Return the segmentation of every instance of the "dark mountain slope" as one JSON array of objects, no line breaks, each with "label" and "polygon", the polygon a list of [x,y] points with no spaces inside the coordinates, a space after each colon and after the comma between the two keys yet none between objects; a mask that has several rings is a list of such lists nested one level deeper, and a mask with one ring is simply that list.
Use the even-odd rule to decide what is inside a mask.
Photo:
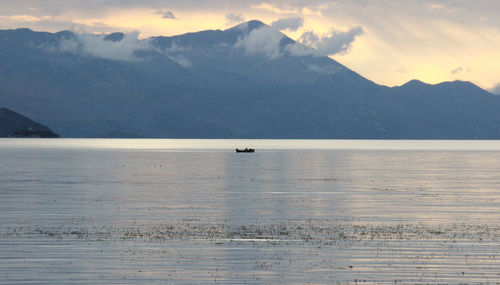
[{"label": "dark mountain slope", "polygon": [[391,130],[395,131],[399,129],[401,133],[414,138],[466,139],[473,139],[500,138],[500,98],[493,95],[469,82],[458,81],[441,83],[436,85],[431,85],[416,81],[411,81],[402,86],[393,89],[398,95],[394,103],[403,107],[402,120]]},{"label": "dark mountain slope", "polygon": [[[309,55],[292,55],[287,48],[296,42],[276,32],[279,44],[270,56],[267,51],[251,52],[241,43],[254,32],[269,32],[269,27],[258,21],[252,21],[227,30],[205,31],[170,37],[154,37],[138,43],[127,41],[127,35],[117,33],[89,42],[101,48],[117,49],[117,54],[131,44],[137,45],[132,59],[118,60],[82,51],[87,39],[69,32],[41,33],[25,29],[0,31],[0,104],[47,123],[65,137],[102,137],[117,136],[140,137],[233,138],[448,138],[500,138],[500,99],[470,83],[452,82],[434,85],[413,81],[400,87],[390,88],[373,83],[328,57]],[[60,48],[69,43],[80,48],[73,50]]]},{"label": "dark mountain slope", "polygon": [[5,108],[0,108],[0,137],[34,137],[51,138],[55,138],[59,136],[53,132],[47,127],[32,120],[15,112]]}]

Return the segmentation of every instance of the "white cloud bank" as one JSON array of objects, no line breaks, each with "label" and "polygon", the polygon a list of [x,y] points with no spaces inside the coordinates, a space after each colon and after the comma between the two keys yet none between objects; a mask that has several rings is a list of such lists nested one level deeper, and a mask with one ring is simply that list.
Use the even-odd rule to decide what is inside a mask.
[{"label": "white cloud bank", "polygon": [[294,43],[290,43],[285,46],[282,45],[282,40],[285,36],[278,30],[286,30],[295,31],[303,25],[303,18],[285,18],[275,21],[269,26],[265,26],[253,30],[235,44],[235,48],[243,48],[247,54],[261,54],[271,59],[275,59],[286,53],[293,56],[324,56],[348,53],[354,40],[363,34],[363,29],[358,26],[346,31],[331,30],[329,34],[319,35],[312,31],[308,31],[302,34],[298,41]]},{"label": "white cloud bank", "polygon": [[192,50],[191,49],[191,47],[187,47],[179,46],[174,40],[171,44],[171,46],[163,50],[159,50],[155,48],[151,48],[160,53],[161,53],[170,59],[182,66],[186,68],[189,68],[193,66],[193,64],[184,54],[184,52]]},{"label": "white cloud bank", "polygon": [[76,34],[74,38],[70,38],[62,39],[56,47],[49,47],[48,51],[67,52],[79,55],[118,61],[139,61],[144,59],[136,55],[136,51],[150,51],[162,54],[180,65],[187,68],[192,67],[192,63],[184,54],[185,51],[189,51],[190,47],[182,47],[173,42],[170,47],[161,50],[151,44],[150,40],[139,40],[137,31],[129,34],[117,35],[114,37],[107,37],[110,35]]},{"label": "white cloud bank", "polygon": [[246,54],[255,54],[262,55],[270,59],[276,59],[282,55],[280,45],[281,39],[285,36],[277,30],[268,26],[264,26],[253,30],[244,37],[238,40],[234,47],[237,48],[243,48]]},{"label": "white cloud bank", "polygon": [[322,56],[332,55],[345,53],[349,52],[352,44],[356,38],[360,36],[364,33],[362,28],[358,26],[346,31],[331,30],[329,34],[319,35],[311,31],[305,32],[298,40],[298,42],[306,46],[314,49],[317,55]]},{"label": "white cloud bank", "polygon": [[104,40],[106,35],[80,34],[76,34],[76,38],[70,39],[62,39],[58,47],[61,52],[69,52],[82,55],[113,60],[128,61],[141,60],[134,55],[137,50],[151,50],[150,45],[145,41],[139,40],[137,31],[132,33],[125,34],[121,40],[117,41]]}]

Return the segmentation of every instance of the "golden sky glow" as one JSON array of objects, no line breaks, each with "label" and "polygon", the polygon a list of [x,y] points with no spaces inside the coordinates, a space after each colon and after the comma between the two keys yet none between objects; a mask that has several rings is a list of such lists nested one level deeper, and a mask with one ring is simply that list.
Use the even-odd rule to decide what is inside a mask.
[{"label": "golden sky glow", "polygon": [[[258,19],[268,24],[279,19],[291,17],[300,17],[304,19],[304,25],[296,31],[282,31],[296,41],[304,32],[313,31],[319,35],[329,33],[332,29],[346,31],[354,27],[361,27],[364,33],[356,38],[348,52],[330,55],[336,60],[371,80],[389,86],[400,85],[412,79],[418,79],[430,83],[454,80],[464,80],[471,81],[483,88],[490,89],[500,82],[500,21],[497,16],[500,11],[500,2],[491,0],[466,1],[460,0],[422,1],[418,0],[398,1],[381,0],[323,1],[255,1],[251,2],[218,0],[214,1],[170,1],[148,0],[142,1],[92,0],[84,2],[69,0],[64,2],[52,0],[41,1],[27,0],[14,1],[0,0],[0,29],[27,27],[37,30],[56,31],[67,29],[95,33],[138,31],[143,38],[155,35],[173,35],[209,29],[226,29],[238,23],[225,18],[230,13],[240,16],[242,20]],[[163,17],[169,11],[174,18]]]}]

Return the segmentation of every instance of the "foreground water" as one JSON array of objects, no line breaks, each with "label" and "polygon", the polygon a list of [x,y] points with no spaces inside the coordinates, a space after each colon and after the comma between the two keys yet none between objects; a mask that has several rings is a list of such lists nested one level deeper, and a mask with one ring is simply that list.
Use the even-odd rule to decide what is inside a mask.
[{"label": "foreground water", "polygon": [[[313,283],[358,282],[462,283],[500,282],[500,141],[325,141],[157,140],[72,140],[2,139],[0,143],[0,284],[36,283],[55,284],[81,283],[90,284],[116,283],[185,284],[212,283]],[[234,147],[257,147],[255,154],[236,154]]]}]

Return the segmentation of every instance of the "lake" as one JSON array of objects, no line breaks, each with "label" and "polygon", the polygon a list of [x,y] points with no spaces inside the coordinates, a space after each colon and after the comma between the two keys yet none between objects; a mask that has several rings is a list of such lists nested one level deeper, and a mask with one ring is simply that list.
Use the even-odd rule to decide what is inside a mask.
[{"label": "lake", "polygon": [[[0,284],[36,283],[41,284],[170,284],[299,283],[461,283],[500,282],[500,141],[268,140],[222,140],[0,139]],[[253,147],[256,153],[234,153],[236,148]]]}]

